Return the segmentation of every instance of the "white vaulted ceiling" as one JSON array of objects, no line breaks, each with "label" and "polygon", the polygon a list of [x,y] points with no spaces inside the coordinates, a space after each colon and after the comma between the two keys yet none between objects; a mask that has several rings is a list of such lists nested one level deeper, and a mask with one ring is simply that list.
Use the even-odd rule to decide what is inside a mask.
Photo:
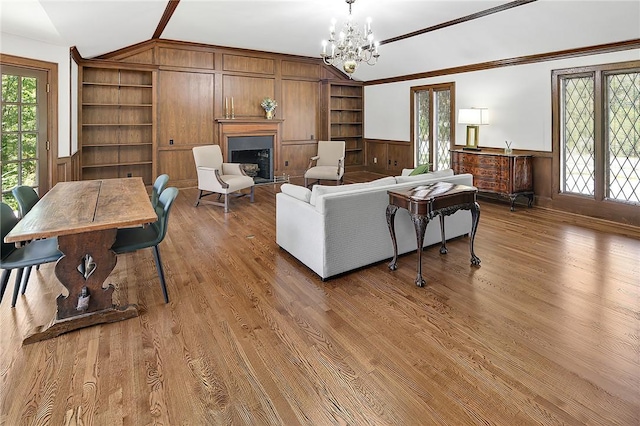
[{"label": "white vaulted ceiling", "polygon": [[[540,0],[497,13],[382,45],[379,63],[372,68],[362,64],[353,77],[366,81],[425,72],[458,66],[611,43],[640,39],[640,1]],[[339,28],[347,15],[348,7],[344,0],[181,0],[159,38],[312,57],[319,57],[321,40],[328,38],[328,29],[331,18],[336,17]],[[67,47],[76,46],[83,57],[91,58],[151,39],[167,6],[168,0],[121,1],[107,0],[64,1],[58,0],[0,0],[0,32]],[[385,40],[437,25],[510,2],[477,0],[468,1],[402,0],[358,0],[353,4],[354,20],[362,23],[370,15],[376,39]]]}]

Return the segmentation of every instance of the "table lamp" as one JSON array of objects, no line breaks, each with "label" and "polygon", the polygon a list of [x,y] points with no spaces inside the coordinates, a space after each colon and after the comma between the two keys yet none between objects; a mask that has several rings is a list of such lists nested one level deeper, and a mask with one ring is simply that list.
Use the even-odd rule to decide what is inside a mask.
[{"label": "table lamp", "polygon": [[488,109],[486,108],[471,108],[467,109],[459,109],[458,124],[467,124],[466,145],[463,149],[468,150],[479,150],[478,146],[479,134],[479,126],[489,124]]}]

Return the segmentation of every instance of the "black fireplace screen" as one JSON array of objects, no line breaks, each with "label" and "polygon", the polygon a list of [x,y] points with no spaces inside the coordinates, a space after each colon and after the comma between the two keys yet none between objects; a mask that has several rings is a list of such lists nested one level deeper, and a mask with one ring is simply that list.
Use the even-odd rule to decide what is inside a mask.
[{"label": "black fireplace screen", "polygon": [[241,137],[228,137],[228,149],[230,162],[244,164],[243,168],[247,174],[253,177],[256,183],[273,181],[273,136],[243,136]]}]

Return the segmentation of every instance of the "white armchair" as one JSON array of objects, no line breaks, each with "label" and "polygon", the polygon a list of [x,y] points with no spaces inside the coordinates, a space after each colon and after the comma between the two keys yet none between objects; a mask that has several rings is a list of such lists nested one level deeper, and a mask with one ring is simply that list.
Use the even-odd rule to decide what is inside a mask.
[{"label": "white armchair", "polygon": [[[247,176],[241,168],[239,163],[224,163],[220,147],[219,145],[205,145],[192,148],[197,170],[199,194],[195,204],[196,208],[201,203],[205,203],[223,206],[225,213],[228,212],[229,195],[240,196],[250,195],[250,201],[254,202],[254,181],[252,177]],[[218,194],[218,201],[223,194],[224,196],[224,203],[217,201],[203,200],[203,197]],[[240,192],[242,189],[250,188],[249,194]]]},{"label": "white armchair", "polygon": [[331,180],[336,181],[336,185],[342,184],[344,172],[345,146],[345,141],[318,141],[318,154],[310,159],[309,165],[304,175],[304,183],[307,188],[309,180],[316,180],[318,183],[322,180]]}]

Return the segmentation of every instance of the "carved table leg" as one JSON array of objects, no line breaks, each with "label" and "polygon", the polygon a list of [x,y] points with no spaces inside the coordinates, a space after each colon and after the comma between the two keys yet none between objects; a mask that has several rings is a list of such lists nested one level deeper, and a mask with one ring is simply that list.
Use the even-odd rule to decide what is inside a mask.
[{"label": "carved table leg", "polygon": [[471,264],[474,265],[479,265],[481,261],[474,253],[474,241],[479,221],[480,213],[480,208],[478,203],[474,202],[471,206],[470,211],[471,209],[472,221],[472,226],[470,238],[470,242]]},{"label": "carved table leg", "polygon": [[445,215],[443,214],[439,214],[441,231],[441,244],[440,251],[439,249],[440,254],[447,254],[448,250],[446,246],[445,225]]},{"label": "carved table leg", "polygon": [[411,214],[412,221],[413,221],[416,233],[417,249],[418,260],[417,261],[417,274],[415,282],[417,286],[422,287],[425,285],[425,281],[422,277],[422,260],[421,262],[423,247],[424,237],[427,226],[429,222],[429,218],[423,215]]},{"label": "carved table leg", "polygon": [[518,195],[513,194],[509,194],[510,204],[510,211],[515,211],[514,203],[515,203],[517,196]]},{"label": "carved table leg", "polygon": [[398,207],[392,204],[388,204],[386,211],[386,216],[387,222],[389,229],[394,251],[394,255],[391,262],[388,265],[390,270],[397,270],[397,263],[398,253],[394,222],[395,217]]},{"label": "carved table leg", "polygon": [[112,298],[114,287],[109,283],[105,288],[104,283],[115,267],[116,263],[116,254],[110,249],[115,240],[116,228],[107,230],[90,232],[78,234],[59,236],[58,240],[59,250],[65,255],[57,261],[55,268],[56,276],[69,292],[68,297],[62,294],[57,297],[57,316],[49,325],[38,327],[24,339],[23,343],[27,344],[57,336],[66,332],[96,324],[112,322],[134,317],[138,315],[137,307],[133,305],[122,307],[115,307]]}]

